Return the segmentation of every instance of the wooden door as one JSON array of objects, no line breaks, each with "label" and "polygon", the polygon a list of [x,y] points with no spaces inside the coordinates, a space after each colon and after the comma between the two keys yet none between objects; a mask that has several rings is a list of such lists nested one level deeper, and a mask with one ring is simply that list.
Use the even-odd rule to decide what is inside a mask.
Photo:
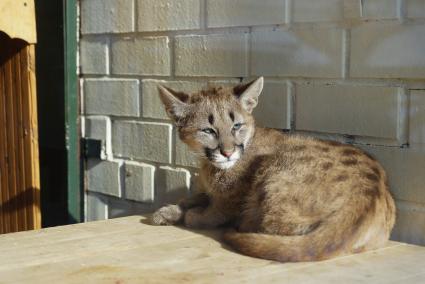
[{"label": "wooden door", "polygon": [[36,106],[35,63],[34,45],[29,44],[19,39],[11,39],[4,33],[0,32],[0,233],[6,233],[41,228],[40,202],[39,162],[38,153],[37,110]]}]

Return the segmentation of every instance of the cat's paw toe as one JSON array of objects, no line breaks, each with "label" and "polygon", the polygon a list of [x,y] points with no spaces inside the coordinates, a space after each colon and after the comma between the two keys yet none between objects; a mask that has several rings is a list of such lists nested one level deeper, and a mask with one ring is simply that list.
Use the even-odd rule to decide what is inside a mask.
[{"label": "cat's paw toe", "polygon": [[178,205],[168,205],[159,209],[152,215],[151,219],[151,223],[154,225],[172,225],[177,223],[181,220],[183,216],[183,212],[181,209]]},{"label": "cat's paw toe", "polygon": [[186,212],[184,218],[184,225],[189,228],[200,228],[202,227],[201,220],[201,215],[202,209],[198,207],[198,208],[191,209]]}]

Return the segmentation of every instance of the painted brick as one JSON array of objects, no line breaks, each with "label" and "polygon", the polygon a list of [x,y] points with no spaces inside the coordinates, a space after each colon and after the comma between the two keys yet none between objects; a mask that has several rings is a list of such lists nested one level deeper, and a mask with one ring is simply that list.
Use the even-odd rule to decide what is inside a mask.
[{"label": "painted brick", "polygon": [[120,188],[121,188],[120,174],[121,162],[109,161],[104,161],[89,159],[87,165],[87,178],[88,190],[114,196],[120,196],[121,192]]},{"label": "painted brick", "polygon": [[367,18],[396,18],[397,16],[397,1],[399,0],[368,0],[366,1],[361,1],[362,3],[362,17]]},{"label": "painted brick", "polygon": [[326,86],[296,85],[296,128],[299,130],[306,130],[322,132],[346,134],[397,139],[398,95],[398,88],[380,87],[348,86]]},{"label": "painted brick", "polygon": [[84,98],[85,114],[104,114],[120,116],[139,116],[140,109],[139,104],[139,81],[134,79],[88,79],[84,81]]},{"label": "painted brick", "polygon": [[166,113],[163,105],[159,97],[157,86],[160,84],[171,88],[177,91],[185,92],[189,94],[197,92],[207,87],[216,86],[231,86],[236,85],[238,81],[234,80],[226,81],[211,81],[207,82],[195,81],[192,82],[188,81],[167,81],[150,79],[142,80],[142,116],[147,118],[162,119],[169,119]]},{"label": "painted brick", "polygon": [[171,161],[171,135],[172,125],[161,123],[118,121],[113,121],[113,151],[115,156],[133,158],[157,162],[170,163]]},{"label": "painted brick", "polygon": [[102,140],[107,140],[107,136],[110,136],[110,121],[108,117],[104,116],[87,116],[83,119],[85,119],[85,128],[84,137]]},{"label": "painted brick", "polygon": [[144,214],[151,213],[160,206],[152,203],[141,203],[125,199],[122,199],[111,197],[108,200],[108,218],[114,218],[123,217],[131,215],[139,215]]},{"label": "painted brick", "polygon": [[396,224],[392,232],[391,239],[414,244],[421,245],[425,245],[425,204],[420,204],[400,201],[396,202],[397,212],[397,217]]},{"label": "painted brick", "polygon": [[253,113],[257,123],[260,126],[283,129],[289,129],[289,122],[287,118],[288,114],[288,104],[287,87],[286,83],[280,82],[267,82],[266,80],[263,91],[259,99],[259,102]]},{"label": "painted brick", "polygon": [[351,33],[351,56],[350,73],[352,77],[397,78],[421,78],[425,77],[425,58],[424,54],[425,46],[425,25],[402,25],[396,24],[386,25],[378,23],[370,23],[361,25],[353,29]]},{"label": "painted brick", "polygon": [[134,214],[133,209],[133,202],[125,199],[112,198],[108,200],[108,217],[111,218],[116,218],[128,216]]},{"label": "painted brick", "polygon": [[137,0],[138,12],[138,31],[153,31],[176,30],[195,29],[200,28],[200,0],[170,1],[172,0]]},{"label": "painted brick", "polygon": [[101,116],[86,116],[84,120],[85,122],[85,130],[84,137],[101,140],[102,142],[102,149],[101,158],[103,159],[112,158],[111,132],[111,123],[109,117]]},{"label": "painted brick", "polygon": [[343,4],[344,16],[345,19],[357,19],[361,17],[361,8],[360,1],[358,0],[343,0]]},{"label": "painted brick", "polygon": [[108,74],[108,58],[106,38],[102,38],[90,39],[84,38],[80,40],[80,52],[81,66],[81,70],[83,74]]},{"label": "painted brick", "polygon": [[176,75],[181,76],[208,76],[241,77],[247,75],[247,64],[246,60],[247,54],[247,34],[222,34],[220,35],[184,36],[176,37],[175,45],[176,63],[175,62]]},{"label": "painted brick", "polygon": [[115,33],[130,32],[134,31],[134,0],[85,0],[81,2],[81,30],[83,34],[94,33]]},{"label": "painted brick", "polygon": [[121,38],[112,42],[111,52],[112,56],[111,62],[111,73],[116,74],[143,75],[170,75],[170,58],[169,41],[168,37],[162,36],[158,37],[138,37],[134,38],[130,37]]},{"label": "painted brick", "polygon": [[169,119],[166,113],[163,105],[159,97],[157,86],[160,84],[171,88],[178,91],[189,93],[193,93],[198,91],[203,88],[207,84],[200,82],[176,81],[170,81],[154,80],[148,79],[142,81],[142,115],[143,117],[159,119]]},{"label": "painted brick", "polygon": [[413,145],[408,146],[410,148],[382,147],[363,146],[363,148],[374,156],[382,163],[388,174],[390,188],[395,198],[399,200],[409,201],[419,203],[425,203],[425,196],[424,191],[425,177],[424,173],[425,165],[425,149],[424,145]]},{"label": "painted brick", "polygon": [[233,87],[241,82],[240,79],[234,79],[228,78],[230,79],[222,80],[211,80],[207,81],[207,88],[222,87],[228,88],[229,87]]},{"label": "painted brick", "polygon": [[342,30],[334,28],[307,28],[307,29],[288,31],[281,30],[256,32],[252,34],[252,63],[251,67],[253,75],[288,76],[340,77],[341,73]]},{"label": "painted brick", "polygon": [[209,27],[243,26],[267,25],[272,24],[281,24],[285,22],[285,1],[279,0],[265,0],[261,1],[255,0],[235,0],[231,1],[225,0],[207,0],[207,18]]},{"label": "painted brick", "polygon": [[425,1],[421,0],[405,0],[406,5],[407,17],[412,18],[425,18]]},{"label": "painted brick", "polygon": [[199,167],[199,164],[197,155],[192,152],[185,143],[183,143],[179,138],[177,133],[176,135],[175,151],[176,155],[176,164],[183,166],[194,167]]},{"label": "painted brick", "polygon": [[409,143],[420,143],[425,144],[425,90],[412,90],[410,93],[410,106],[409,125],[410,129],[409,130],[410,137],[409,138]]},{"label": "painted brick", "polygon": [[344,0],[317,0],[313,1],[309,0],[296,0],[292,1],[293,9],[293,22],[313,22],[334,21],[338,21],[344,18]]},{"label": "painted brick", "polygon": [[180,199],[188,196],[190,187],[190,172],[184,169],[175,169],[168,167],[160,167],[157,172],[156,181],[156,195],[162,203],[176,203]]},{"label": "painted brick", "polygon": [[105,198],[97,194],[91,193],[92,192],[87,192],[86,197],[87,202],[87,206],[86,217],[87,221],[92,221],[103,220],[108,219],[108,213],[107,198]]},{"label": "painted brick", "polygon": [[143,202],[153,202],[154,198],[154,174],[155,168],[154,166],[140,163],[130,162],[125,162],[125,198],[128,199]]}]

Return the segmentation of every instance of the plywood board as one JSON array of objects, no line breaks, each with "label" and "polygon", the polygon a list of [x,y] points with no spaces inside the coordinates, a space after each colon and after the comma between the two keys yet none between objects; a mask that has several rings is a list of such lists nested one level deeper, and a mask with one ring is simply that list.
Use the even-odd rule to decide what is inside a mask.
[{"label": "plywood board", "polygon": [[336,283],[402,283],[404,279],[409,279],[409,283],[425,283],[425,267],[422,262],[425,257],[425,248],[390,241],[387,246],[381,249],[320,262],[296,263],[279,263],[240,255],[221,243],[221,231],[195,231],[173,226],[151,226],[145,216],[133,216],[123,218],[5,235],[0,236],[0,274],[2,283],[165,283]]}]

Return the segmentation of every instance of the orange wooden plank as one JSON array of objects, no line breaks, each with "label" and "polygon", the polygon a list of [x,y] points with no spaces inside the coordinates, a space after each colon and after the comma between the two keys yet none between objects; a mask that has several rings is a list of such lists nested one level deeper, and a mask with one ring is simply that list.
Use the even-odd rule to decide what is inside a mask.
[{"label": "orange wooden plank", "polygon": [[0,128],[0,188],[0,233],[4,233],[7,232],[7,225],[8,219],[5,211],[3,214],[3,205],[2,207],[3,202],[6,198],[7,190],[7,182],[6,159],[5,142],[6,136],[5,117],[5,92],[4,69],[0,65]]},{"label": "orange wooden plank", "polygon": [[22,102],[23,110],[24,143],[25,154],[27,163],[25,165],[25,180],[28,200],[27,209],[27,219],[28,227],[34,229],[41,227],[40,198],[39,162],[38,149],[38,139],[37,116],[36,97],[35,76],[34,67],[35,61],[34,50],[34,46],[27,46],[21,55],[21,78],[23,94],[24,94]]},{"label": "orange wooden plank", "polygon": [[21,85],[23,94],[25,94],[22,99],[23,117],[24,144],[24,148],[25,158],[26,162],[24,166],[25,168],[25,187],[28,193],[28,197],[26,201],[26,207],[27,225],[30,229],[34,227],[34,217],[31,210],[33,201],[32,192],[31,173],[30,152],[30,137],[29,133],[30,129],[29,122],[29,116],[28,89],[27,84],[28,78],[25,66],[26,62],[26,54],[23,54],[20,62],[22,71],[21,78]]},{"label": "orange wooden plank", "polygon": [[35,45],[28,45],[28,63],[29,81],[31,100],[31,110],[30,114],[31,122],[31,131],[33,139],[31,141],[31,157],[32,167],[33,173],[32,173],[34,189],[34,208],[33,208],[35,220],[35,224],[34,229],[41,229],[41,214],[40,183],[40,158],[38,150],[38,123],[37,100],[37,89],[35,71]]},{"label": "orange wooden plank", "polygon": [[28,57],[27,65],[29,77],[29,91],[31,105],[30,118],[32,139],[31,140],[31,145],[32,153],[31,151],[32,173],[32,179],[34,191],[33,190],[34,198],[34,203],[33,210],[35,222],[34,230],[41,228],[41,211],[40,188],[40,180],[39,157],[38,132],[38,117],[37,106],[36,85],[35,62],[35,45],[30,45],[27,47],[28,53],[27,52]]},{"label": "orange wooden plank", "polygon": [[16,168],[17,176],[17,180],[18,202],[17,206],[18,220],[18,230],[20,231],[28,229],[27,225],[26,210],[26,198],[25,175],[24,163],[26,162],[25,159],[23,143],[23,123],[22,112],[23,114],[22,105],[22,96],[27,95],[22,92],[21,83],[21,66],[20,61],[22,49],[14,55],[13,60],[13,74],[14,84],[13,82],[15,97],[16,97],[15,102],[15,116],[16,138],[16,144],[17,148],[15,154],[17,166]]},{"label": "orange wooden plank", "polygon": [[18,231],[18,215],[16,210],[17,206],[17,185],[16,180],[17,178],[15,170],[16,168],[16,162],[14,153],[16,149],[16,141],[15,137],[16,133],[15,124],[15,120],[14,97],[12,67],[11,60],[10,58],[5,62],[6,78],[6,104],[7,134],[7,142],[8,162],[9,190],[9,198],[6,202],[5,207],[10,215],[10,223],[11,232],[15,232]]}]

